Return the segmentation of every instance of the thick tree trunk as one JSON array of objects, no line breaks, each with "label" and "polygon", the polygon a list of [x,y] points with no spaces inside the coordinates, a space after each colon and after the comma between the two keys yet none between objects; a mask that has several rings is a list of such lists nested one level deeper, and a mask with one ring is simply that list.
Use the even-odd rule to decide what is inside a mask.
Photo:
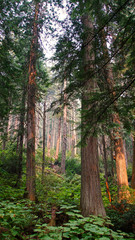
[{"label": "thick tree trunk", "polygon": [[42,167],[42,183],[43,181],[44,175],[45,161],[45,140],[46,126],[46,101],[44,101],[44,105],[43,118],[43,152]]},{"label": "thick tree trunk", "polygon": [[59,119],[58,130],[58,135],[57,139],[56,148],[55,160],[59,159],[58,158],[59,150],[60,145],[60,141],[61,127],[61,115]]},{"label": "thick tree trunk", "polygon": [[[100,182],[99,172],[98,159],[98,151],[97,138],[93,136],[91,136],[86,139],[86,146],[82,145],[81,152],[81,207],[82,215],[84,216],[88,216],[91,214],[96,215],[100,215],[104,216],[106,215],[102,200]],[[85,102],[90,99],[89,98],[89,94],[93,91],[94,91],[95,84],[93,79],[89,79],[89,72],[93,69],[93,65],[92,62],[94,58],[93,54],[91,54],[91,47],[92,49],[91,43],[90,43],[85,46],[84,59],[84,64],[85,64],[84,68],[86,76],[85,75],[86,81],[82,98],[82,125],[86,126],[85,125],[85,117],[83,120],[83,111],[88,111],[90,106]],[[91,21],[88,15],[86,15],[82,17],[82,21],[84,28],[86,36],[86,40],[85,38],[86,44],[89,40],[91,35],[90,35],[93,30],[93,26]],[[83,127],[82,129],[82,135],[83,133]]]},{"label": "thick tree trunk", "polygon": [[[64,94],[64,102],[63,117],[63,129],[62,144],[62,152],[61,167],[61,171],[64,175],[65,173],[65,165],[66,157],[67,141],[67,112],[66,99],[67,97],[65,91]],[[64,91],[66,88],[66,79],[64,79]]]},{"label": "thick tree trunk", "polygon": [[103,203],[101,193],[100,180],[99,175],[98,158],[97,143],[97,139],[92,136],[90,137],[89,137],[86,143],[86,147],[82,147],[81,156],[82,160],[81,173],[81,205],[82,215],[85,216],[89,216],[90,214],[95,215],[100,215],[104,216],[106,215],[105,210],[103,206]]},{"label": "thick tree trunk", "polygon": [[40,3],[36,2],[35,7],[35,14],[33,28],[33,37],[31,45],[30,55],[29,68],[29,72],[28,91],[28,98],[27,127],[27,153],[26,172],[26,186],[29,200],[35,201],[36,194],[35,181],[35,105],[36,85],[36,53],[38,37],[38,33],[37,24],[39,9],[39,4]]}]

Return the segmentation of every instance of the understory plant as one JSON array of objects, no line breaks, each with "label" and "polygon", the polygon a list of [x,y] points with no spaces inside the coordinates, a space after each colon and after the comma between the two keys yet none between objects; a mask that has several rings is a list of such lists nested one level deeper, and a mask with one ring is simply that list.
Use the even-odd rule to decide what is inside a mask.
[{"label": "understory plant", "polygon": [[83,217],[80,213],[76,206],[68,205],[64,205],[62,206],[61,207],[61,211],[56,214],[60,214],[65,213],[67,214],[69,218],[68,222],[60,226],[49,226],[46,224],[37,224],[35,229],[34,230],[35,233],[30,236],[30,239],[34,239],[38,236],[37,240],[38,239],[49,240],[59,239],[57,240],[65,240],[67,239],[76,240],[83,239],[81,240],[90,239],[97,240],[95,239],[106,240],[112,239],[116,240],[127,239],[131,240],[135,239],[133,234],[128,234],[120,231],[116,231],[112,230],[113,226],[113,225],[108,217],[104,218],[96,216],[91,215],[88,217]]}]

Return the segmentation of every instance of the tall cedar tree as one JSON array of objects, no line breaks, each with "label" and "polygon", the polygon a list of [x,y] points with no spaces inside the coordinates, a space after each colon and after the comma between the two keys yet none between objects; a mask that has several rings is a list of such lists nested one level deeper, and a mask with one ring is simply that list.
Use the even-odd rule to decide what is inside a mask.
[{"label": "tall cedar tree", "polygon": [[29,200],[35,201],[36,196],[35,181],[35,105],[36,85],[36,56],[38,37],[38,27],[37,23],[39,12],[39,2],[35,1],[35,13],[33,25],[33,36],[31,44],[30,56],[29,67],[29,72],[28,91],[28,101],[27,120],[27,149],[26,176],[26,186]]},{"label": "tall cedar tree", "polygon": [[[100,182],[99,172],[98,159],[98,151],[97,138],[93,136],[89,136],[86,141],[86,146],[82,146],[81,153],[81,208],[83,216],[88,216],[91,214],[96,215],[100,215],[104,216],[106,215],[102,200]],[[94,57],[92,52],[91,54],[92,46],[90,42],[89,44],[88,42],[90,38],[93,31],[93,25],[89,16],[87,15],[83,15],[82,19],[82,23],[84,27],[85,35],[85,40],[84,44],[88,43],[84,50],[84,66],[86,81],[82,97],[82,118],[83,116],[83,111],[89,110],[90,106],[86,104],[88,99],[89,99],[89,94],[94,90],[95,86],[95,83],[93,78],[89,79],[89,75],[90,69],[91,71],[93,67],[92,63]],[[86,120],[81,120],[84,121]]]}]

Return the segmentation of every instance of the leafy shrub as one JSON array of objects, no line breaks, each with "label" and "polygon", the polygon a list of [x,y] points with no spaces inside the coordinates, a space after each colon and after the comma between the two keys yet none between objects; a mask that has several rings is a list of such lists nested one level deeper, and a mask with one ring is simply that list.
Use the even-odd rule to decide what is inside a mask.
[{"label": "leafy shrub", "polygon": [[31,202],[27,200],[28,201],[16,201],[18,202],[2,201],[0,204],[0,226],[1,232],[0,236],[2,240],[7,239],[5,240],[11,239],[9,240],[20,238],[18,239],[23,239],[22,236],[22,235],[24,231],[27,232],[32,225],[33,227],[36,222],[37,216],[32,213],[33,208]]},{"label": "leafy shrub", "polygon": [[62,226],[53,227],[46,224],[37,224],[35,229],[34,230],[35,234],[31,235],[32,238],[29,239],[34,239],[37,235],[39,239],[54,240],[52,239],[64,240],[69,239],[74,240],[83,239],[81,240],[89,239],[93,239],[108,240],[112,239],[116,240],[127,239],[133,240],[135,236],[127,234],[120,231],[119,232],[113,231],[113,230],[109,228],[113,226],[112,225],[109,219],[110,218],[106,218],[98,217],[94,216],[84,217],[81,215],[79,210],[77,210],[76,206],[72,205],[65,205],[61,206],[61,211],[58,213],[61,214],[64,210],[69,217],[69,221]]},{"label": "leafy shrub", "polygon": [[114,226],[114,230],[119,229],[126,232],[132,232],[134,230],[133,227],[135,223],[135,205],[126,203],[125,201],[124,201],[120,203],[116,203],[111,207],[106,208],[107,214],[110,218]]},{"label": "leafy shrub", "polygon": [[[18,169],[19,165],[18,166],[19,158],[18,153],[16,149],[17,149],[17,145],[18,144],[9,142],[6,149],[4,150],[0,150],[0,156],[1,162],[0,164],[1,168],[9,173],[13,174],[17,174],[18,173]],[[23,163],[24,165],[25,158],[23,155]]]},{"label": "leafy shrub", "polygon": [[72,176],[72,177],[76,174],[81,175],[81,162],[77,160],[79,159],[74,158],[72,159],[73,158],[69,159],[71,158],[67,159],[66,160],[66,167],[65,165],[66,169],[66,175],[68,176]]}]

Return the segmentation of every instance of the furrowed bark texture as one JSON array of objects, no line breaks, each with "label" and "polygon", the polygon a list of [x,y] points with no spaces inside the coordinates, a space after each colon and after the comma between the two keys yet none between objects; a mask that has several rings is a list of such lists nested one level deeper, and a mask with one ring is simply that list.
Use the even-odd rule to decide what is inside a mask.
[{"label": "furrowed bark texture", "polygon": [[[93,136],[91,136],[87,138],[86,142],[86,146],[82,146],[81,151],[81,207],[82,215],[84,216],[88,216],[91,214],[96,215],[100,215],[104,216],[106,215],[102,200],[100,182],[99,174],[98,159],[98,149],[97,140],[98,139]],[[93,69],[92,61],[94,60],[93,52],[91,55],[91,47],[92,49],[91,43],[90,43],[86,45],[84,55],[84,66],[86,82],[85,84],[83,93],[82,98],[82,117],[83,125],[85,125],[85,117],[83,120],[83,111],[89,110],[90,106],[86,103],[89,98],[89,94],[93,91],[94,91],[95,83],[93,79],[89,79],[89,73],[91,69]],[[82,17],[82,21],[84,28],[86,36],[86,44],[91,36],[91,32],[93,31],[93,26],[91,21],[88,15],[86,15]],[[82,135],[83,133],[83,127],[82,129]]]}]

